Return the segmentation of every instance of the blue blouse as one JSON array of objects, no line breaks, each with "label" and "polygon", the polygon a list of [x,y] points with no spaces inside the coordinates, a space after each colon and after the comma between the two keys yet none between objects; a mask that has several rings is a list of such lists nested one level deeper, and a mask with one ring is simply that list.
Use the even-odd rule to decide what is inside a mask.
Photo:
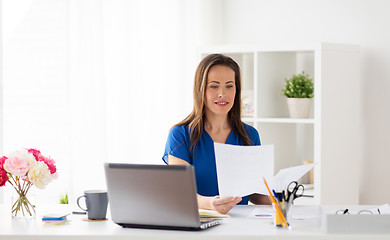
[{"label": "blue blouse", "polygon": [[[163,161],[168,165],[168,154],[186,161],[186,162],[194,166],[198,194],[205,196],[214,196],[219,195],[218,186],[214,147],[214,142],[210,135],[204,130],[193,152],[190,151],[190,136],[189,129],[187,125],[173,127],[169,133],[163,157]],[[250,125],[244,124],[244,127],[248,135],[252,142],[252,145],[261,145],[259,135],[256,129]],[[233,145],[245,145],[233,130],[229,135],[225,143]],[[239,204],[248,204],[249,196],[245,196]]]}]

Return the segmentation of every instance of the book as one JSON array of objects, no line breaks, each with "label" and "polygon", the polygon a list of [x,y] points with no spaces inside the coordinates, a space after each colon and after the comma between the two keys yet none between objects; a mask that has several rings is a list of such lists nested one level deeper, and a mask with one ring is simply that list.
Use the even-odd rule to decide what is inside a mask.
[{"label": "book", "polygon": [[216,211],[201,209],[199,209],[199,213],[200,217],[209,218],[230,218],[230,215],[226,214],[222,214]]}]

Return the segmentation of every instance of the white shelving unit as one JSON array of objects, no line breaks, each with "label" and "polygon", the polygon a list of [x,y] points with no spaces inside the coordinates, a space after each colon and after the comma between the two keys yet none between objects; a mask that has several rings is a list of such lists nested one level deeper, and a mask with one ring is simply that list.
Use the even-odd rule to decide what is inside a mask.
[{"label": "white shelving unit", "polygon": [[[275,172],[283,168],[300,165],[306,160],[311,160],[317,163],[314,173],[314,193],[313,204],[359,204],[359,183],[360,165],[362,160],[361,109],[360,85],[359,46],[353,45],[329,43],[320,43],[306,46],[213,46],[202,48],[201,53],[202,57],[211,53],[220,53],[230,56],[240,65],[242,78],[242,94],[252,98],[253,112],[242,117],[243,121],[255,127],[259,131],[262,144],[275,144]],[[281,94],[281,90],[285,83],[284,79],[303,70],[314,79],[315,91],[310,118],[304,119],[293,119],[288,117],[286,98]]]}]

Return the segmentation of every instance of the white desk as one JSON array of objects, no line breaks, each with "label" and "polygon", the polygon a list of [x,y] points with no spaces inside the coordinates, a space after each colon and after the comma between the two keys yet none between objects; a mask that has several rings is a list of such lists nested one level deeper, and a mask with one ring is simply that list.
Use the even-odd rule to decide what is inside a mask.
[{"label": "white desk", "polygon": [[[41,221],[41,214],[51,212],[52,206],[44,206],[38,207],[36,218],[28,221],[23,221],[12,219],[9,206],[4,205],[0,205],[0,240],[6,239],[8,240],[19,239],[34,240],[38,239],[43,240],[65,240],[87,239],[106,240],[110,239],[120,240],[124,239],[139,240],[193,240],[198,239],[203,240],[214,239],[218,240],[243,239],[247,240],[254,239],[294,239],[298,240],[307,239],[313,239],[317,240],[328,239],[368,239],[372,240],[377,239],[390,239],[390,235],[331,235],[321,232],[320,219],[294,220],[290,222],[292,226],[292,230],[278,229],[273,226],[271,219],[255,219],[247,217],[255,206],[237,206],[229,213],[232,217],[224,220],[221,225],[202,231],[191,232],[185,231],[158,230],[123,228],[117,225],[110,220],[103,222],[87,222],[82,220],[86,215],[72,215],[70,224],[64,225],[50,225],[46,224]],[[65,207],[68,205],[54,205],[55,208]],[[298,207],[306,207],[304,206],[295,206]]]}]

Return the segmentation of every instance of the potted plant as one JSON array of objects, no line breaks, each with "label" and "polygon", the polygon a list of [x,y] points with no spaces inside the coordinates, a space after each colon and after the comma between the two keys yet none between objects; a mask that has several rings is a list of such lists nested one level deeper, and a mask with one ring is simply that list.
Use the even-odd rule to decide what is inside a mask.
[{"label": "potted plant", "polygon": [[291,118],[307,118],[309,117],[312,98],[314,97],[314,85],[313,81],[308,74],[303,71],[299,74],[294,74],[290,77],[285,79],[286,82],[284,87],[282,90],[282,94],[286,96],[290,115]]}]

